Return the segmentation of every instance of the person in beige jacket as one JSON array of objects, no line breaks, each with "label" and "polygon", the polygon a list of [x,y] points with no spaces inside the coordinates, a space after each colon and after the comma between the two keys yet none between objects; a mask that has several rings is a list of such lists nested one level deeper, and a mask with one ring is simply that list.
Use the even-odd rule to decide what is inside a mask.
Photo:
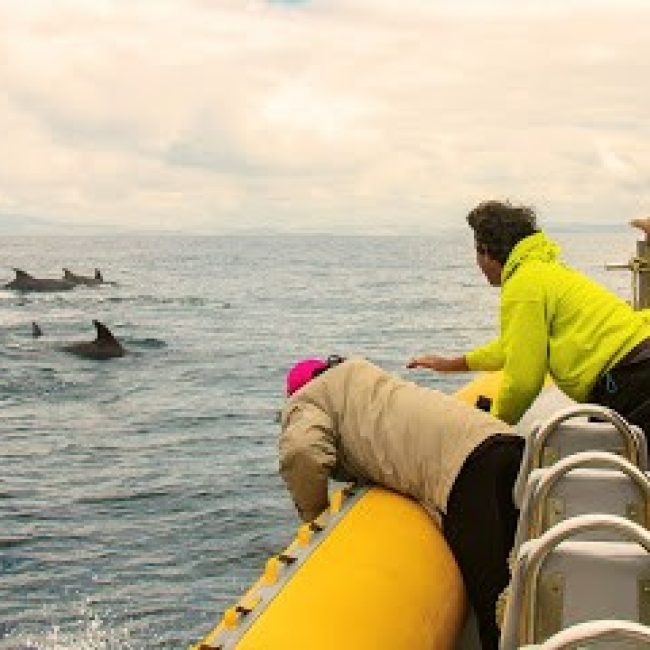
[{"label": "person in beige jacket", "polygon": [[378,484],[417,500],[440,525],[461,570],[471,603],[477,615],[483,650],[497,650],[499,635],[495,620],[495,606],[498,595],[509,581],[507,558],[513,542],[518,513],[513,502],[512,490],[520,465],[524,441],[503,422],[439,391],[423,387],[386,372],[362,357],[338,358],[328,360],[310,359],[296,364],[287,375],[287,400],[281,415],[282,430],[279,441],[280,471],[302,519],[309,522],[328,507],[328,479],[356,480]]}]

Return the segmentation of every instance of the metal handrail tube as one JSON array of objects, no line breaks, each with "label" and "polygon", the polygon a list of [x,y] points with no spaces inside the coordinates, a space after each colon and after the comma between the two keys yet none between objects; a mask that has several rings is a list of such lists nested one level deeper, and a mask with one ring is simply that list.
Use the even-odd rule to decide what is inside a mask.
[{"label": "metal handrail tube", "polygon": [[650,627],[632,621],[612,619],[599,619],[580,623],[560,631],[539,645],[525,646],[520,650],[565,650],[578,647],[579,644],[607,639],[613,639],[645,642],[650,644]]},{"label": "metal handrail tube", "polygon": [[588,466],[602,468],[611,468],[626,474],[638,487],[643,495],[645,506],[645,518],[647,522],[648,508],[650,501],[650,481],[640,469],[620,456],[611,452],[595,451],[587,451],[573,454],[557,462],[546,471],[537,484],[534,493],[530,494],[532,515],[529,527],[529,537],[537,537],[543,533],[543,510],[542,505],[548,497],[551,490],[567,473],[576,468]]},{"label": "metal handrail tube", "polygon": [[549,530],[536,540],[536,544],[531,548],[525,578],[523,607],[526,618],[526,643],[534,642],[536,601],[537,597],[536,588],[541,567],[548,556],[560,543],[579,533],[595,530],[609,530],[619,533],[621,537],[637,543],[650,553],[650,531],[624,518],[612,515],[594,514],[589,514],[568,519],[558,524]]},{"label": "metal handrail tube", "polygon": [[591,404],[582,404],[561,410],[538,429],[533,441],[532,467],[540,467],[542,463],[542,452],[547,438],[560,424],[575,417],[586,416],[594,416],[613,425],[624,440],[626,447],[627,457],[634,465],[640,465],[644,470],[647,465],[647,456],[643,452],[641,442],[637,433],[616,411],[599,405]]}]

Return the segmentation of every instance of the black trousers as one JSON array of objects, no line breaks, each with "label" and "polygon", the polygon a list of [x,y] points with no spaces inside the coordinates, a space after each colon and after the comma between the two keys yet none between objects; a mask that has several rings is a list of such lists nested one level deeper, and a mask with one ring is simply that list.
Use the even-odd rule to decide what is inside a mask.
[{"label": "black trousers", "polygon": [[498,650],[499,632],[496,622],[495,608],[498,596],[510,580],[507,559],[513,545],[519,513],[513,502],[513,487],[520,467],[524,445],[523,438],[507,435],[496,435],[486,440],[470,454],[457,477],[448,499],[447,512],[443,519],[443,532],[462,573],[469,600],[477,616],[482,650]]},{"label": "black trousers", "polygon": [[614,409],[629,422],[642,428],[646,435],[646,439],[650,438],[650,358],[636,362],[620,364],[601,376],[596,383],[589,397],[589,401]]}]

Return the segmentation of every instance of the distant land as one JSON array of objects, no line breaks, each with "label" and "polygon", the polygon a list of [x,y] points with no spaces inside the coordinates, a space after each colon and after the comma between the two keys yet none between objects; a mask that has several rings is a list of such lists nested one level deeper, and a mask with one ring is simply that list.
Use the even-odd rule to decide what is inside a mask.
[{"label": "distant land", "polygon": [[4,234],[30,234],[36,230],[47,230],[52,225],[47,220],[30,217],[7,215],[2,214],[0,217],[0,231]]},{"label": "distant land", "polygon": [[4,235],[45,235],[68,234],[72,232],[80,234],[98,234],[115,233],[116,228],[108,226],[88,226],[58,222],[43,218],[27,216],[0,214],[0,233]]},{"label": "distant land", "polygon": [[[40,217],[24,216],[0,213],[0,236],[100,236],[104,235],[117,236],[123,235],[158,236],[201,236],[191,231],[135,228],[119,225],[56,221]],[[255,227],[229,228],[222,232],[204,233],[208,236],[250,236],[254,237],[277,236],[320,236],[415,236],[419,237],[433,236],[440,231],[465,230],[465,224],[452,224],[443,222],[434,230],[425,230],[420,226],[414,225],[411,230],[404,224],[399,224],[394,231],[384,224],[380,232],[372,231],[365,232],[361,225],[346,232],[328,232],[322,229],[316,230],[277,227],[275,228]],[[633,232],[627,222],[609,223],[555,222],[543,222],[543,227],[551,233],[574,232]]]},{"label": "distant land", "polygon": [[179,234],[175,232],[158,229],[147,230],[140,228],[130,228],[119,225],[56,221],[49,219],[38,217],[0,214],[0,235],[9,236],[69,236],[94,236],[109,235],[113,236],[126,235],[149,235]]},{"label": "distant land", "polygon": [[610,232],[633,231],[627,222],[619,223],[591,223],[569,222],[549,222],[544,225],[546,230],[550,232]]}]

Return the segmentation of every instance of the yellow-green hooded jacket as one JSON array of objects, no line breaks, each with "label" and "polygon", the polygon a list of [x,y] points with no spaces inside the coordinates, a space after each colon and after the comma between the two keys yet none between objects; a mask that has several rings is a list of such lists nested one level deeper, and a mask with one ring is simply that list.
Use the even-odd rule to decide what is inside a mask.
[{"label": "yellow-green hooded jacket", "polygon": [[559,261],[559,246],[539,232],[520,241],[512,250],[502,270],[501,281],[500,337],[488,344],[465,354],[466,362],[471,370],[504,370],[502,387],[492,406],[492,414],[512,424],[517,422],[542,388],[547,372],[551,375],[557,386],[576,401],[585,402],[598,376],[612,367],[639,343],[650,336],[650,325],[647,314],[636,312],[624,301],[595,282]]}]

